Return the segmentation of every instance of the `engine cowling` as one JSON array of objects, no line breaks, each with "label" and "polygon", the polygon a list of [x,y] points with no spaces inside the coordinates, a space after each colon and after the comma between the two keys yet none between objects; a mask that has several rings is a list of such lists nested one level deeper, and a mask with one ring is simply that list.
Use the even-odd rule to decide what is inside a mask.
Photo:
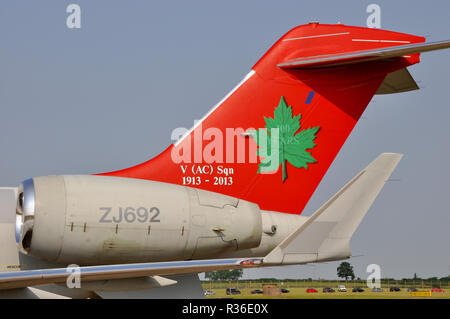
[{"label": "engine cowling", "polygon": [[16,224],[16,237],[23,253],[53,262],[84,264],[122,263],[201,258],[224,252],[257,247],[260,243],[262,234],[262,222],[259,207],[255,204],[220,194],[172,184],[151,181],[105,176],[75,175],[61,175],[32,178],[23,182],[19,188]]}]

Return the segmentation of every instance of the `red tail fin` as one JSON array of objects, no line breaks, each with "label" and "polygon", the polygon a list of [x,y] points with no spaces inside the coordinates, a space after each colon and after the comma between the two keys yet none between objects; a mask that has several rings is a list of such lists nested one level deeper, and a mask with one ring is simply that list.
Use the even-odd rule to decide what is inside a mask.
[{"label": "red tail fin", "polygon": [[[325,55],[333,55],[424,42],[424,38],[387,31],[339,25],[322,25],[314,23],[294,28],[278,40],[266,54],[262,57],[243,81],[201,121],[201,125],[186,134],[182,141],[170,147],[160,155],[149,161],[131,168],[104,174],[109,175],[152,180],[190,186],[221,193],[257,203],[261,209],[300,214],[368,104],[387,74],[419,62],[419,55],[415,54],[353,64],[314,68],[278,67],[282,63],[308,57],[316,58]],[[277,171],[273,174],[264,174],[266,162],[254,162],[257,145],[254,139],[247,136],[256,133],[248,128],[267,130],[272,137],[271,129],[279,128],[280,144]],[[263,156],[263,148],[260,144],[259,154]]]}]

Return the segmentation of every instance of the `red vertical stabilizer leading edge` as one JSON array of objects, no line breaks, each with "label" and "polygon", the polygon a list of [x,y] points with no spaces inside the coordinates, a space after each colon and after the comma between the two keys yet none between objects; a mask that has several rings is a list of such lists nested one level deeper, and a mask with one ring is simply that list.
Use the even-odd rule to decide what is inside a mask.
[{"label": "red vertical stabilizer leading edge", "polygon": [[220,193],[257,203],[261,209],[300,214],[367,106],[387,75],[419,62],[419,52],[427,51],[422,46],[426,38],[396,32],[352,26],[312,23],[294,28],[278,40],[253,67],[242,82],[176,143],[155,158],[133,167],[100,175],[143,179],[183,185]]}]

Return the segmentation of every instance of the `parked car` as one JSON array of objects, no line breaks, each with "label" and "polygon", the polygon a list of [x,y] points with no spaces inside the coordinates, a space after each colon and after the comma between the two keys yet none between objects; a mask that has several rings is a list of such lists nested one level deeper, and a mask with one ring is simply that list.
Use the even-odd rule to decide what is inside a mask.
[{"label": "parked car", "polygon": [[323,293],[334,293],[335,291],[335,290],[329,287],[324,287],[323,289]]},{"label": "parked car", "polygon": [[263,291],[259,289],[255,289],[251,291],[251,294],[263,294]]},{"label": "parked car", "polygon": [[431,289],[431,292],[435,292],[440,293],[446,292],[442,289],[438,288],[435,288]]},{"label": "parked car", "polygon": [[380,288],[376,287],[371,290],[374,292],[382,292],[384,291]]},{"label": "parked car", "polygon": [[402,290],[400,288],[396,287],[390,287],[390,292],[399,292]]},{"label": "parked car", "polygon": [[289,293],[290,291],[288,289],[282,288],[280,289],[281,293]]},{"label": "parked car", "polygon": [[306,293],[318,293],[318,291],[316,289],[312,288],[308,288],[306,291]]},{"label": "parked car", "polygon": [[226,294],[228,295],[232,295],[241,294],[240,290],[239,290],[236,288],[227,288],[226,290]]},{"label": "parked car", "polygon": [[417,292],[418,290],[417,289],[413,287],[411,287],[407,288],[407,291],[410,292]]},{"label": "parked car", "polygon": [[341,292],[347,292],[347,290],[345,286],[343,285],[339,285],[338,287],[338,291]]},{"label": "parked car", "polygon": [[363,290],[361,287],[356,287],[352,289],[352,292],[359,292],[357,293],[361,292],[364,292],[364,288]]},{"label": "parked car", "polygon": [[204,293],[205,296],[215,295],[216,293],[213,291],[209,290],[205,290]]}]

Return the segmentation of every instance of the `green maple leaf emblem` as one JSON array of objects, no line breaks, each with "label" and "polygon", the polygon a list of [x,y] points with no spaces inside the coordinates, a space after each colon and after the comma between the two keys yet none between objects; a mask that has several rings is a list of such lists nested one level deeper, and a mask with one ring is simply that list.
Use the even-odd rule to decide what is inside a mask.
[{"label": "green maple leaf emblem", "polygon": [[[261,158],[259,166],[258,173],[274,171],[270,156],[272,152],[278,153],[278,165],[274,170],[278,170],[280,162],[282,166],[282,182],[286,180],[287,176],[286,161],[298,168],[303,168],[307,169],[309,163],[313,163],[317,162],[307,150],[312,149],[315,145],[314,140],[320,128],[319,126],[311,128],[300,130],[301,126],[300,124],[301,114],[293,116],[292,111],[292,107],[288,105],[282,95],[278,107],[275,108],[273,118],[268,118],[264,117],[266,125],[265,129],[247,131],[247,134],[253,137],[259,147],[257,153]],[[273,142],[273,137],[276,132],[278,135],[278,141]],[[270,135],[268,138],[261,138],[261,134]],[[278,129],[277,133],[274,129]]]}]

